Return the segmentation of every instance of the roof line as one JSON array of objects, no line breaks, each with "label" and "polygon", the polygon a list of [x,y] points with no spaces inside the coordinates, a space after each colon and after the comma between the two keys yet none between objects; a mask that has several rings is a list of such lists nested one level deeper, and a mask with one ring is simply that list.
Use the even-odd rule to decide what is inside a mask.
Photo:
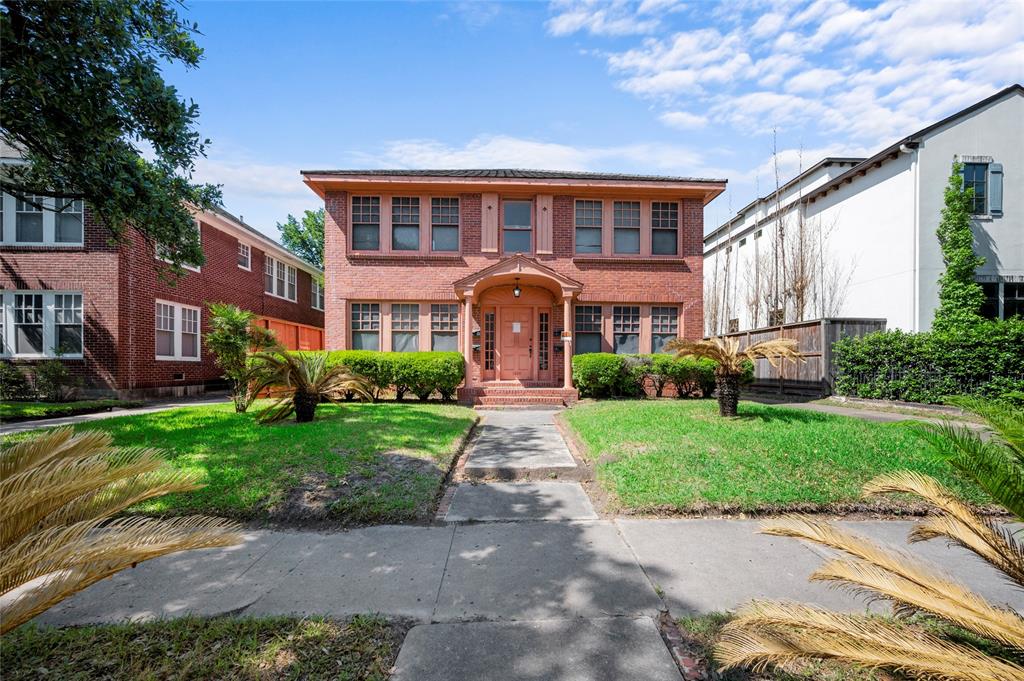
[{"label": "roof line", "polygon": [[218,205],[213,208],[212,213],[232,222],[254,235],[267,244],[277,248],[288,256],[303,264],[311,270],[316,272],[322,274],[323,270],[296,254],[274,239],[246,223],[238,217],[229,212],[222,206]]}]

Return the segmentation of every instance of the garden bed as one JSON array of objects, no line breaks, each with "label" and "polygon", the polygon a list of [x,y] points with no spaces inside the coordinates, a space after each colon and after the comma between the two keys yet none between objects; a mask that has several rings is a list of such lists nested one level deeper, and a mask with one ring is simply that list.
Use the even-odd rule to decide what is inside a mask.
[{"label": "garden bed", "polygon": [[130,401],[114,399],[97,399],[66,402],[14,401],[6,401],[0,402],[0,421],[7,422],[17,422],[78,415],[112,410],[116,408],[125,409],[141,407],[145,404],[140,401]]},{"label": "garden bed", "polygon": [[6,681],[46,679],[76,680],[101,679],[345,679],[356,681],[382,681],[387,678],[409,625],[387,621],[379,617],[359,616],[347,621],[313,618],[268,617],[264,618],[187,618],[140,624],[122,624],[57,629],[29,624],[5,635],[0,651],[0,663]]},{"label": "garden bed", "polygon": [[162,496],[129,509],[133,513],[156,515],[210,514],[239,519],[295,525],[353,525],[430,520],[447,474],[477,417],[472,410],[453,405],[433,403],[360,403],[319,405],[315,422],[299,424],[290,421],[271,425],[256,423],[259,402],[247,414],[237,414],[229,403],[110,418],[82,424],[76,428],[109,431],[117,445],[160,447],[173,467],[200,472],[207,486],[193,492]]},{"label": "garden bed", "polygon": [[862,500],[862,485],[879,474],[900,470],[914,470],[934,476],[974,503],[986,502],[980,491],[960,479],[932,453],[910,423],[874,423],[855,418],[742,402],[738,419],[719,418],[714,400],[623,400],[583,404],[561,414],[582,455],[595,466],[597,482],[609,493],[611,511],[656,515],[695,515],[747,513],[771,514],[790,511],[848,513],[916,514],[927,511],[925,507],[898,499]]}]

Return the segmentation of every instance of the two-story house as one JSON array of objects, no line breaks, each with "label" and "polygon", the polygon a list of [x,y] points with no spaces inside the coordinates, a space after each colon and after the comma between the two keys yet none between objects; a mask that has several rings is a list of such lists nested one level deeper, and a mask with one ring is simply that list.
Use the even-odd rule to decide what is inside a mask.
[{"label": "two-story house", "polygon": [[56,212],[53,198],[38,197],[30,203],[4,193],[0,202],[0,359],[27,366],[57,356],[83,381],[86,395],[193,395],[220,381],[222,373],[203,341],[209,322],[208,302],[229,302],[259,314],[259,323],[274,330],[284,346],[294,349],[320,349],[323,345],[323,305],[322,272],[237,218],[221,210],[195,213],[205,259],[203,266],[191,269],[171,283],[158,275],[159,260],[138,232],[129,232],[125,243],[111,244],[109,232],[94,217],[88,205],[78,200]]},{"label": "two-story house", "polygon": [[565,402],[576,398],[571,379],[571,355],[584,352],[657,353],[670,338],[702,336],[702,252],[703,206],[724,190],[725,180],[572,172],[512,170],[303,170],[304,181],[325,201],[326,346],[330,349],[362,348],[387,351],[458,350],[467,359],[466,381],[459,398],[483,404]]}]

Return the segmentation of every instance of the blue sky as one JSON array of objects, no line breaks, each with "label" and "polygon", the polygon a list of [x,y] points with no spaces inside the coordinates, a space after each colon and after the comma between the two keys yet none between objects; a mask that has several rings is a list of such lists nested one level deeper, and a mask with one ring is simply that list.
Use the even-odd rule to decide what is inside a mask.
[{"label": "blue sky", "polygon": [[424,2],[190,2],[185,13],[199,24],[205,58],[198,70],[166,69],[167,78],[201,106],[200,132],[213,141],[198,178],[223,185],[226,208],[271,235],[287,214],[318,207],[317,197],[300,182],[299,169],[348,168],[506,167],[613,171],[727,178],[730,190],[705,209],[705,227],[710,229],[774,185],[773,138],[783,180],[827,155],[863,155],[1024,78],[1024,1],[901,0],[873,3],[812,0],[746,0],[724,3],[671,0],[614,1],[558,0],[550,3]]}]

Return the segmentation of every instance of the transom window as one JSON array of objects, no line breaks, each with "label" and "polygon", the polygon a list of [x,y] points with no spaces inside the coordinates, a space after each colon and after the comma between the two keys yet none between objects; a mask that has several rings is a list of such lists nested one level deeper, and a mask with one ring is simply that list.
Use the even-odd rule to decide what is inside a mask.
[{"label": "transom window", "polygon": [[503,250],[504,254],[525,253],[530,253],[532,249],[532,202],[520,200],[506,200],[503,204]]},{"label": "transom window", "polygon": [[84,202],[80,199],[55,198],[38,195],[26,195],[20,198],[7,194],[0,194],[0,243],[9,244],[72,246],[82,246],[84,236]]},{"label": "transom window", "polygon": [[652,338],[652,353],[663,353],[665,344],[678,336],[678,307],[656,306],[651,308]]},{"label": "transom window", "polygon": [[970,208],[972,214],[987,214],[987,185],[988,163],[966,163],[963,168],[964,188],[974,190]]},{"label": "transom window", "polygon": [[157,300],[155,304],[155,355],[157,360],[190,361],[200,361],[200,312],[199,308],[166,301]]},{"label": "transom window", "polygon": [[380,350],[380,306],[376,303],[352,303],[351,311],[352,349],[375,350]]},{"label": "transom window", "polygon": [[419,304],[391,304],[392,350],[398,352],[412,352],[419,350]]},{"label": "transom window", "polygon": [[420,201],[418,197],[392,197],[392,250],[399,251],[419,251]]},{"label": "transom window", "polygon": [[431,304],[431,351],[458,351],[458,346],[459,305],[455,304]]},{"label": "transom window", "polygon": [[441,197],[431,199],[431,251],[452,252],[459,250],[459,198],[452,198]]},{"label": "transom window", "polygon": [[251,270],[251,252],[249,244],[238,243],[237,262],[238,267],[247,270]]},{"label": "transom window", "polygon": [[12,292],[0,292],[0,355],[31,358],[53,357],[80,358],[83,354],[83,297],[81,292],[42,292],[34,291]]},{"label": "transom window", "polygon": [[574,326],[575,339],[574,354],[601,352],[602,324],[602,308],[598,305],[577,305],[575,309]]},{"label": "transom window", "polygon": [[575,252],[580,254],[593,253],[600,254],[602,250],[603,202],[598,200],[576,200],[575,205]]},{"label": "transom window", "polygon": [[359,197],[352,198],[352,222],[353,228],[351,249],[356,250],[380,250],[380,197]]},{"label": "transom window", "polygon": [[640,306],[613,306],[613,351],[617,354],[635,354],[639,352],[640,318]]},{"label": "transom window", "polygon": [[312,278],[311,289],[311,307],[318,310],[324,310],[324,288],[321,282],[314,278]]},{"label": "transom window", "polygon": [[269,255],[265,255],[265,265],[264,274],[265,292],[270,295],[288,300],[293,302],[297,302],[297,269],[293,266],[276,259]]},{"label": "transom window", "polygon": [[652,202],[651,206],[652,214],[652,253],[660,255],[676,255],[678,251],[678,227],[679,223],[678,202]]},{"label": "transom window", "polygon": [[640,238],[641,210],[639,201],[615,201],[613,206],[614,244],[614,252],[618,254],[640,254]]}]

